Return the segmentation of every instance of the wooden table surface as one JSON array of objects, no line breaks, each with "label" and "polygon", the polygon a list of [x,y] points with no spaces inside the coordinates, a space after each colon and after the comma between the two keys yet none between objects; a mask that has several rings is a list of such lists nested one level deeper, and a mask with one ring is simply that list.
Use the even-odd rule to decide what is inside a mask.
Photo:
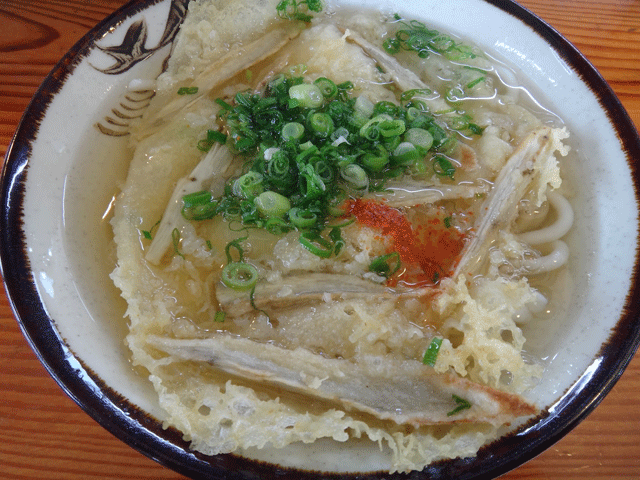
[{"label": "wooden table surface", "polygon": [[[0,479],[179,479],[183,477],[159,465],[122,443],[97,424],[74,403],[49,376],[24,339],[2,290],[0,297]],[[67,50],[100,20],[122,5],[126,0],[0,0],[0,152],[3,157],[23,111],[42,80]],[[525,479],[549,480],[584,479],[640,479],[640,354],[636,356],[612,391],[590,416],[558,443],[536,458],[502,477],[506,480]],[[522,4],[544,19],[574,43],[600,71],[619,97],[638,128],[640,124],[640,0],[521,0]]]}]

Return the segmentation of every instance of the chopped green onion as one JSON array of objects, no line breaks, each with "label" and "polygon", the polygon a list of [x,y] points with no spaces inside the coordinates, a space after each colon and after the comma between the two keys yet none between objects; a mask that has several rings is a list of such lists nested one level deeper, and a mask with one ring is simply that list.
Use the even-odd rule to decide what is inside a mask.
[{"label": "chopped green onion", "polygon": [[318,219],[316,214],[308,210],[301,209],[296,207],[289,210],[288,215],[291,222],[296,228],[303,229],[307,229],[312,227],[316,225]]},{"label": "chopped green onion", "polygon": [[[448,59],[458,61],[476,57],[474,50],[469,46],[455,41],[450,37],[432,29],[427,28],[425,24],[417,21],[411,21],[408,23],[404,21],[400,22],[403,27],[396,32],[395,37],[387,38],[383,43],[383,47],[389,54],[394,55],[398,53],[402,50],[413,51],[421,58],[427,58],[431,52],[436,52],[441,54]],[[402,20],[398,15],[395,19]]]},{"label": "chopped green onion", "polygon": [[408,101],[412,99],[417,95],[426,96],[432,95],[434,93],[429,89],[413,89],[402,92],[401,97],[400,97],[402,101]]},{"label": "chopped green onion", "polygon": [[308,13],[309,11],[316,12],[320,12],[322,9],[322,0],[281,0],[276,7],[277,13],[280,18],[291,20],[297,20],[305,22],[310,22],[314,16]]},{"label": "chopped green onion", "polygon": [[240,243],[245,240],[246,240],[247,236],[240,238],[238,238],[228,243],[225,247],[225,252],[227,260],[227,263],[234,263],[233,257],[231,253],[232,248],[236,249],[238,256],[238,262],[242,262],[244,254],[244,250]]},{"label": "chopped green onion", "polygon": [[443,218],[443,222],[446,228],[450,228],[451,227],[452,217],[450,216]]},{"label": "chopped green onion", "polygon": [[405,122],[402,120],[390,120],[388,121],[384,121],[379,124],[379,129],[381,136],[387,138],[396,136],[400,135],[405,132]]},{"label": "chopped green onion", "polygon": [[314,168],[318,176],[322,181],[326,185],[334,181],[335,175],[333,167],[327,162],[323,160],[319,160],[314,163]]},{"label": "chopped green onion", "polygon": [[401,142],[394,150],[392,156],[395,164],[400,165],[411,165],[417,160],[421,157],[421,156],[414,144],[407,142]]},{"label": "chopped green onion", "polygon": [[403,109],[394,103],[387,101],[380,101],[375,104],[373,114],[376,115],[384,114],[388,115],[392,117],[396,117],[402,115]]},{"label": "chopped green onion", "polygon": [[430,132],[424,129],[420,128],[411,128],[407,130],[404,137],[406,141],[414,145],[414,146],[422,148],[426,151],[430,149],[433,144],[433,137]]},{"label": "chopped green onion", "polygon": [[365,189],[369,183],[369,179],[364,169],[356,164],[348,164],[340,169],[340,173],[342,178],[350,185],[354,188],[358,190]]},{"label": "chopped green onion", "polygon": [[[438,124],[426,105],[415,97],[428,92],[420,90],[408,91],[404,97],[407,103],[378,102],[375,106],[365,95],[350,97],[348,92],[354,88],[353,82],[334,83],[328,79],[319,79],[313,84],[304,83],[305,65],[297,65],[270,80],[262,94],[245,91],[236,93],[232,106],[220,99],[219,122],[228,134],[227,140],[231,149],[247,157],[243,175],[229,181],[222,196],[185,209],[187,216],[206,219],[215,211],[229,221],[240,221],[244,227],[263,228],[278,235],[295,228],[322,233],[330,216],[341,216],[346,195],[361,196],[369,187],[381,190],[388,179],[405,174],[426,173],[428,168],[440,168],[440,174],[451,171],[440,161],[433,162],[431,152],[446,154],[456,145],[455,137]],[[282,213],[288,205],[310,213],[314,218],[302,221],[293,213]],[[333,239],[330,235],[336,253],[343,243]],[[270,203],[275,197],[283,201],[278,208]]]},{"label": "chopped green onion", "polygon": [[454,394],[453,393],[452,397],[454,401],[455,401],[457,405],[454,409],[447,413],[447,416],[452,416],[466,409],[470,409],[472,405],[471,404],[470,402]]},{"label": "chopped green onion", "polygon": [[298,122],[290,122],[285,124],[282,130],[282,136],[285,141],[290,140],[299,140],[303,137],[305,129],[303,125]]},{"label": "chopped green onion", "polygon": [[224,111],[225,110],[228,111],[232,111],[233,109],[233,107],[222,99],[221,98],[217,98],[215,101],[215,103],[222,107]]},{"label": "chopped green onion", "polygon": [[313,200],[322,196],[326,189],[326,186],[321,178],[315,170],[314,165],[306,164],[300,168],[300,173],[299,180],[301,193],[306,200]]},{"label": "chopped green onion", "polygon": [[217,322],[224,322],[226,316],[226,312],[222,311],[217,311],[214,316],[214,321]]},{"label": "chopped green onion", "polygon": [[426,351],[423,358],[423,364],[431,366],[435,366],[437,358],[443,339],[439,337],[434,337],[431,341],[429,346]]},{"label": "chopped green onion", "polygon": [[330,100],[336,97],[338,93],[338,88],[334,82],[324,77],[320,77],[314,81],[314,84],[319,87],[322,94],[325,98]]},{"label": "chopped green onion", "polygon": [[322,258],[329,258],[333,252],[333,244],[315,232],[303,232],[299,238],[300,243],[310,252]]},{"label": "chopped green onion", "polygon": [[466,88],[469,89],[473,88],[476,85],[480,83],[486,79],[484,78],[486,77],[482,76],[477,78],[476,79],[471,81],[472,82],[467,83]]},{"label": "chopped green onion", "polygon": [[317,135],[321,137],[328,137],[334,130],[334,122],[328,114],[324,113],[312,113],[309,117],[308,124],[311,130]]},{"label": "chopped green onion", "polygon": [[183,258],[185,258],[183,254],[180,252],[179,247],[181,236],[180,232],[178,228],[174,228],[171,233],[173,248],[174,246],[174,253],[178,255]]},{"label": "chopped green onion", "polygon": [[373,172],[378,172],[382,171],[385,166],[389,163],[389,155],[385,148],[381,145],[379,145],[375,152],[370,152],[365,154],[362,158],[362,162],[363,166]]},{"label": "chopped green onion", "polygon": [[256,207],[259,213],[265,217],[270,218],[281,218],[290,210],[291,206],[289,199],[282,195],[272,191],[266,191],[257,196],[254,201]]},{"label": "chopped green onion", "polygon": [[347,198],[347,194],[343,191],[339,191],[334,197],[330,198],[328,203],[327,208],[329,215],[336,217],[340,217],[345,214],[344,207],[345,202]]},{"label": "chopped green onion", "polygon": [[379,136],[386,137],[386,138],[402,134],[405,130],[405,123],[401,120],[395,120],[387,114],[381,114],[366,122],[360,129],[360,135],[372,141],[377,140]]},{"label": "chopped green onion", "polygon": [[263,182],[263,176],[259,173],[251,170],[234,181],[232,189],[234,194],[239,197],[247,199],[252,199],[254,198],[264,191]]},{"label": "chopped green onion", "polygon": [[212,194],[208,191],[202,191],[186,195],[182,197],[183,206],[181,210],[182,216],[186,219],[199,221],[212,218],[218,213],[217,210],[218,202],[213,199]]},{"label": "chopped green onion", "polygon": [[198,93],[198,87],[182,87],[178,89],[177,94],[180,95],[192,95]]},{"label": "chopped green onion", "polygon": [[291,230],[292,228],[291,224],[282,218],[274,217],[270,217],[272,218],[268,218],[264,225],[265,230],[275,235],[281,235]]},{"label": "chopped green onion", "polygon": [[388,278],[397,272],[401,267],[401,260],[398,252],[394,252],[377,257],[369,264],[369,270],[383,277]]},{"label": "chopped green onion", "polygon": [[464,91],[460,86],[449,88],[445,94],[445,100],[450,104],[455,105],[459,105],[460,101],[464,99],[466,95]]},{"label": "chopped green onion", "polygon": [[158,227],[161,222],[161,218],[148,230],[142,230],[142,233],[145,238],[149,240],[152,240],[153,236],[153,231]]},{"label": "chopped green onion", "polygon": [[237,290],[248,290],[256,285],[258,278],[258,271],[253,265],[243,262],[233,262],[228,264],[223,268],[221,280],[228,287]]},{"label": "chopped green onion", "polygon": [[306,108],[318,108],[322,106],[324,102],[324,98],[320,89],[317,85],[309,84],[301,84],[290,87],[289,92],[289,97],[297,101],[299,106]]},{"label": "chopped green onion", "polygon": [[469,123],[468,126],[469,129],[473,134],[478,135],[482,135],[484,128],[477,125],[478,124],[473,123]]},{"label": "chopped green onion", "polygon": [[443,177],[449,177],[452,179],[454,178],[455,168],[451,162],[445,157],[441,155],[437,155],[433,161],[433,167],[436,175]]},{"label": "chopped green onion", "polygon": [[345,245],[346,244],[341,234],[341,230],[342,226],[335,226],[330,230],[329,235],[330,239],[334,242],[333,245],[333,253],[337,256]]},{"label": "chopped green onion", "polygon": [[222,133],[215,130],[207,130],[207,137],[199,141],[197,145],[197,148],[202,151],[205,152],[209,151],[216,142],[223,145],[226,143],[227,137],[226,135]]},{"label": "chopped green onion", "polygon": [[354,105],[354,112],[357,117],[364,119],[369,119],[373,114],[375,108],[374,104],[366,97],[361,95],[356,98]]}]

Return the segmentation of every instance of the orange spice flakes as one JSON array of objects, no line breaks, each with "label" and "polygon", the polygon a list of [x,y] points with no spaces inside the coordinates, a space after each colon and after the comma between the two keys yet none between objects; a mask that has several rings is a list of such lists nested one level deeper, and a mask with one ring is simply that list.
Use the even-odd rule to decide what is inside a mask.
[{"label": "orange spice flakes", "polygon": [[420,287],[438,284],[439,280],[452,274],[465,243],[465,234],[457,228],[450,225],[450,221],[438,215],[431,217],[425,222],[415,225],[410,222],[404,213],[397,209],[373,200],[352,199],[347,201],[345,206],[346,214],[354,216],[358,222],[364,225],[381,230],[382,235],[389,236],[393,239],[392,251],[397,251],[402,261],[403,268],[389,280],[390,285],[401,283],[410,286]]}]

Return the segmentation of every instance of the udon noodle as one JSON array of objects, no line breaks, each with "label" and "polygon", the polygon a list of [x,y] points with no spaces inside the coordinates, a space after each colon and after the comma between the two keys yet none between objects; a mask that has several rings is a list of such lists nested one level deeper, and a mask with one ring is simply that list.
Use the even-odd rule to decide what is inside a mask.
[{"label": "udon noodle", "polygon": [[[538,107],[515,81],[513,72],[471,44],[417,22],[375,12],[317,13],[304,10],[314,3],[262,5],[193,1],[165,71],[157,80],[156,97],[132,132],[134,151],[128,176],[116,203],[113,222],[119,264],[111,276],[128,303],[129,333],[126,339],[135,367],[153,383],[168,425],[181,431],[194,449],[208,455],[331,439],[342,443],[365,437],[388,453],[390,471],[418,470],[437,459],[474,455],[481,446],[502,434],[506,427],[535,415],[539,409],[525,394],[543,374],[541,362],[526,354],[522,324],[534,325],[550,298],[537,287],[542,276],[549,282],[567,263],[570,251],[563,238],[572,227],[573,211],[563,191],[561,169],[568,133],[556,118]],[[314,18],[295,18],[302,11]]]}]

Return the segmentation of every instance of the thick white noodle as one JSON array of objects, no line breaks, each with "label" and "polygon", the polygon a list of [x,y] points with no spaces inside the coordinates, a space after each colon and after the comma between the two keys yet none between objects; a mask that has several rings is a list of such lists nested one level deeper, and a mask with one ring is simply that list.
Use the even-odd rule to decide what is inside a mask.
[{"label": "thick white noodle", "polygon": [[557,240],[553,242],[552,241],[553,251],[547,255],[538,258],[526,260],[521,264],[529,273],[534,274],[545,273],[559,268],[567,263],[569,256],[569,249],[566,243],[560,240]]},{"label": "thick white noodle", "polygon": [[518,240],[531,245],[538,245],[555,241],[563,237],[572,227],[574,219],[574,213],[571,205],[564,196],[555,191],[551,191],[547,195],[550,204],[554,209],[557,215],[556,221],[551,225],[541,229],[520,234],[517,236]]}]

